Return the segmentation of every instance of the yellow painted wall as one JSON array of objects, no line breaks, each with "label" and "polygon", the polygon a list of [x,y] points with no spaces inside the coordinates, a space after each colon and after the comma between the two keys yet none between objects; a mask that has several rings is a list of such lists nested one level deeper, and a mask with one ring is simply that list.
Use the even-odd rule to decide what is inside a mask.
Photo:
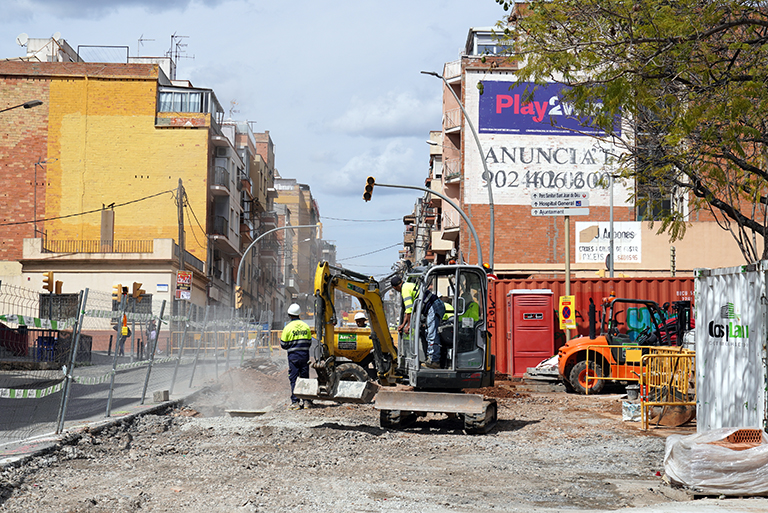
[{"label": "yellow painted wall", "polygon": [[[205,228],[209,137],[208,128],[155,128],[157,85],[156,79],[55,78],[51,80],[49,112],[49,136],[45,212],[47,219],[101,209],[103,205],[116,204],[114,240],[139,240],[159,238],[178,239],[177,206],[171,192],[125,206],[118,206],[166,191],[176,191],[179,178],[183,180],[190,205],[201,225]],[[47,222],[44,227],[50,240],[71,239],[96,240],[100,238],[100,212]],[[205,234],[186,210],[186,249],[202,260],[206,261]]]}]

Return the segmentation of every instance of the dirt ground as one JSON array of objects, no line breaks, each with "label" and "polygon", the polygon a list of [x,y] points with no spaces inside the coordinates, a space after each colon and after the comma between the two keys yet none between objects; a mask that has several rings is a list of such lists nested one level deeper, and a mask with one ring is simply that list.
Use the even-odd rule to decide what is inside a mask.
[{"label": "dirt ground", "polygon": [[[287,369],[270,361],[255,360],[222,376],[219,384],[182,407],[169,408],[164,414],[144,416],[94,432],[73,433],[52,452],[2,470],[0,474],[0,511],[18,512],[195,511],[219,512],[240,511],[550,511],[606,510],[690,500],[684,491],[667,486],[662,479],[665,435],[670,431],[642,432],[637,424],[621,421],[621,395],[581,396],[559,392],[532,392],[520,384],[502,380],[486,394],[498,397],[499,423],[489,435],[464,435],[460,421],[432,413],[402,432],[379,428],[379,413],[370,405],[317,404],[311,409],[288,411]],[[259,410],[265,413],[254,417],[229,417],[224,410]]]}]

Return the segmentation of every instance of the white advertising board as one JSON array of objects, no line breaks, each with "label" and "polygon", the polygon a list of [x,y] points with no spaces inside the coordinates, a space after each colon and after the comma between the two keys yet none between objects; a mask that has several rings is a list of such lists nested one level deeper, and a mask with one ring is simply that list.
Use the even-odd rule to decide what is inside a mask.
[{"label": "white advertising board", "polygon": [[766,262],[762,261],[751,270],[741,267],[707,270],[695,269],[695,325],[697,412],[697,431],[701,432],[723,427],[743,427],[764,429],[766,425],[766,402],[768,395],[764,343],[766,339],[765,315],[767,310],[762,300],[766,293]]},{"label": "white advertising board", "polygon": [[[517,205],[531,205],[532,193],[588,191],[590,206],[609,206],[610,193],[607,185],[609,174],[617,169],[616,157],[622,153],[619,147],[584,134],[575,136],[572,130],[553,128],[550,122],[551,117],[566,108],[558,103],[556,94],[546,99],[521,104],[520,94],[506,94],[516,79],[510,74],[498,75],[468,71],[466,75],[466,110],[478,131],[483,154],[482,158],[470,130],[464,131],[462,144],[465,150],[465,202],[475,204],[489,204],[487,184],[491,184],[494,204]],[[614,185],[614,206],[631,206],[629,200],[633,183],[616,181]],[[485,159],[491,178],[488,183],[483,177],[484,170],[481,158]],[[481,80],[485,85],[482,101],[476,84]],[[560,116],[560,126],[567,120],[568,116]],[[481,100],[483,116],[481,120]]]},{"label": "white advertising board", "polygon": [[[605,262],[607,256],[610,251],[610,222],[575,222],[576,235],[575,246],[577,263]],[[626,263],[640,263],[642,251],[641,236],[641,222],[614,222],[614,260],[615,264]]]}]

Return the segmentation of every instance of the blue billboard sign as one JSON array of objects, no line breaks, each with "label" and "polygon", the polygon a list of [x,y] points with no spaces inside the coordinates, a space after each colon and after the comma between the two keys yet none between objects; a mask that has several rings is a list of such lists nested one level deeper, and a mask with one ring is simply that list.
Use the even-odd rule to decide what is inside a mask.
[{"label": "blue billboard sign", "polygon": [[[568,88],[559,84],[548,84],[544,86],[537,86],[532,83],[521,83],[515,87],[515,82],[483,81],[483,92],[479,97],[479,133],[576,136],[585,136],[604,135],[603,131],[590,125],[590,118],[586,115],[581,116],[574,112],[573,106],[562,100],[563,94]],[[529,91],[534,91],[532,98],[526,96],[526,86]],[[616,133],[620,136],[620,127],[617,122]]]}]

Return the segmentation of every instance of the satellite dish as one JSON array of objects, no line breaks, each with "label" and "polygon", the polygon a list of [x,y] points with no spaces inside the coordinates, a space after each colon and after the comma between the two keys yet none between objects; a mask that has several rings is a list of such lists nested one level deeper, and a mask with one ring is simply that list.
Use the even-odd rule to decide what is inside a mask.
[{"label": "satellite dish", "polygon": [[27,44],[29,37],[26,33],[22,33],[17,36],[16,41],[18,45],[23,47]]},{"label": "satellite dish", "polygon": [[53,37],[53,39],[57,41],[60,40],[61,36],[61,33],[57,31],[57,32],[54,33],[52,37]]}]

